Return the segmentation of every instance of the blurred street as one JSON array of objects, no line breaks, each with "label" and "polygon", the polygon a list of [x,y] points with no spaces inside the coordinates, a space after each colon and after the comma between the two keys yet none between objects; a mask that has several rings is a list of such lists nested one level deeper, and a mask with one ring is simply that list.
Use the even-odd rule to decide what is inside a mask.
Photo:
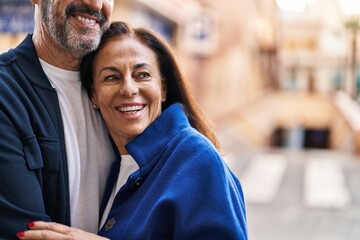
[{"label": "blurred street", "polygon": [[[337,150],[276,148],[272,147],[260,147],[252,144],[245,138],[238,125],[243,119],[228,118],[229,122],[224,118],[219,125],[219,134],[222,145],[222,150],[225,159],[230,167],[241,180],[243,187],[246,201],[249,232],[249,239],[256,240],[355,240],[360,238],[360,157]],[[273,108],[279,108],[270,98],[266,98],[269,105],[273,104]],[[251,106],[259,113],[265,111],[257,106]],[[282,101],[290,105],[289,101]]]}]

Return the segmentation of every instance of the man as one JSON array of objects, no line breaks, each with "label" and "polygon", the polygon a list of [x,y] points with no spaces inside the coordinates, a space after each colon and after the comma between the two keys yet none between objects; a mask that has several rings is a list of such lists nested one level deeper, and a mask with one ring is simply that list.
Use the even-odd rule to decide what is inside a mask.
[{"label": "man", "polygon": [[106,179],[111,163],[115,158],[108,134],[99,115],[91,106],[86,94],[81,88],[78,69],[83,56],[98,46],[102,32],[109,26],[114,0],[30,0],[34,4],[35,16],[35,26],[33,35],[29,35],[18,47],[0,56],[0,239],[16,239],[16,233],[24,228],[28,222],[36,220],[53,221],[85,229],[91,232],[97,232],[98,228],[99,208],[103,193]]}]

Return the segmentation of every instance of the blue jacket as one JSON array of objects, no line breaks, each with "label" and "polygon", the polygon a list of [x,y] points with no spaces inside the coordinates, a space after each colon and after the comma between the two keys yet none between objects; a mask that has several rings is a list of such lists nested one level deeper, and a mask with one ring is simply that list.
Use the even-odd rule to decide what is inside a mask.
[{"label": "blue jacket", "polygon": [[[219,240],[247,239],[247,233],[245,207],[242,189],[239,181],[225,163],[211,142],[190,126],[187,118],[180,105],[176,103],[164,111],[146,130],[127,145],[126,149],[139,165],[140,169],[132,174],[117,194],[107,220],[98,234],[113,240],[117,239],[138,240],[162,239],[207,240],[215,239]],[[102,209],[104,208],[117,178],[120,161],[117,161],[112,170]]]},{"label": "blue jacket", "polygon": [[32,42],[30,34],[18,47],[0,55],[0,239],[16,239],[16,233],[25,229],[28,222],[36,220],[54,221],[69,225],[70,221],[69,198],[67,166],[64,137],[59,105],[56,92],[52,87],[42,69]]}]

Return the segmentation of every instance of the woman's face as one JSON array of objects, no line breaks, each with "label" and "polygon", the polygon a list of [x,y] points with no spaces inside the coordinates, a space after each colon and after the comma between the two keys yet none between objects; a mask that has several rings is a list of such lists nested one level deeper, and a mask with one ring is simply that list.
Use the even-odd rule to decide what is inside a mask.
[{"label": "woman's face", "polygon": [[166,95],[166,89],[162,82],[159,68],[156,56],[152,50],[143,44],[136,40],[128,37],[122,38],[115,38],[108,42],[103,47],[97,54],[94,60],[92,103],[98,106],[112,137],[121,153],[126,154],[124,145],[141,133],[161,114],[161,104],[164,100]]}]

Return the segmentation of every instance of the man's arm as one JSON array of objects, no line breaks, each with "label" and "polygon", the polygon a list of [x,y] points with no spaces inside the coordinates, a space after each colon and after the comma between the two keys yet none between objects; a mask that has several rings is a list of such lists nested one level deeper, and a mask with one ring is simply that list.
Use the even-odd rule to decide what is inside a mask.
[{"label": "man's arm", "polygon": [[[36,140],[36,135],[32,136],[22,137],[14,123],[15,121],[11,119],[1,105],[0,116],[0,207],[0,239],[16,239],[16,233],[25,229],[28,222],[36,220],[51,221],[50,217],[46,215],[42,189],[42,173],[41,168],[43,164],[41,152]],[[27,119],[21,119],[21,121],[30,121]]]}]

